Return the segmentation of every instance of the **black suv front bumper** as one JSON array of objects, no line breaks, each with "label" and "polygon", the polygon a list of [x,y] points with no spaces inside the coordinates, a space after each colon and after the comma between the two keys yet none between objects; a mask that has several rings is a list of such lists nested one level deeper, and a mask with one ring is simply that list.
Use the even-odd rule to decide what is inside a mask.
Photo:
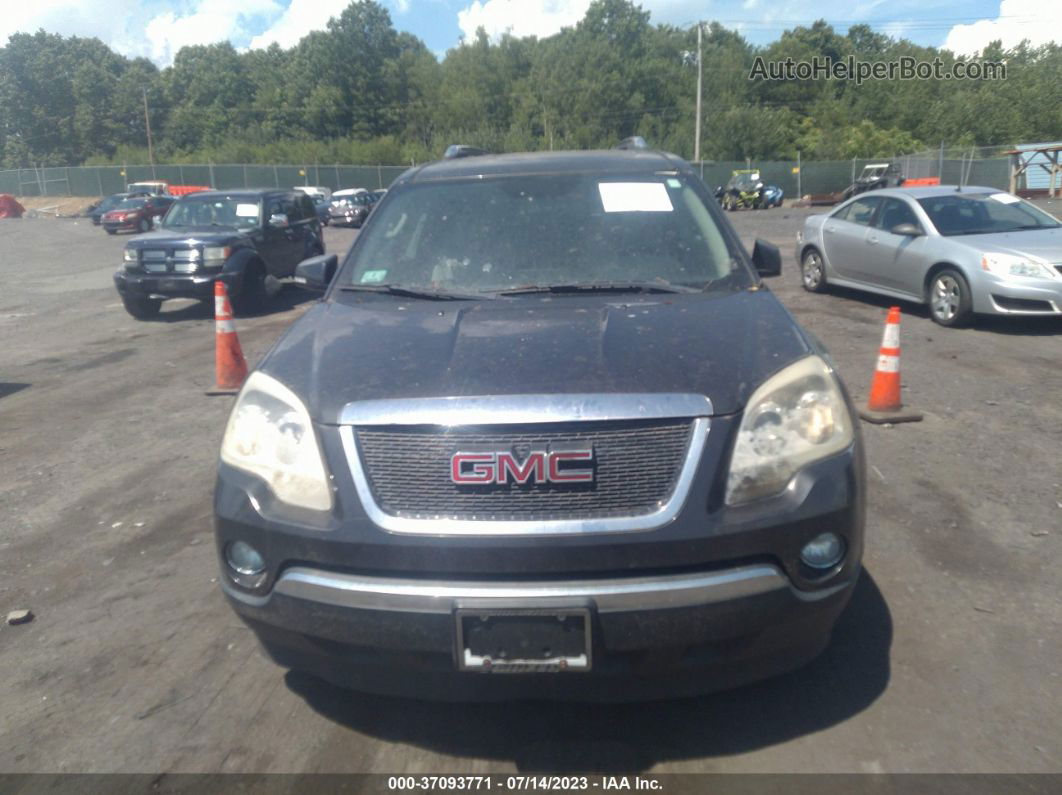
[{"label": "black suv front bumper", "polygon": [[[261,480],[221,464],[215,499],[215,527],[224,590],[237,614],[255,631],[269,655],[282,666],[307,671],[338,685],[382,693],[454,700],[529,698],[620,700],[677,696],[726,688],[798,667],[821,652],[859,577],[864,522],[863,455],[859,439],[845,452],[805,467],[782,494],[734,509],[720,504],[725,472],[711,463],[723,461],[735,419],[716,416],[697,478],[677,519],[653,531],[573,537],[412,537],[385,531],[371,522],[359,502],[334,427],[319,426],[326,462],[336,484],[336,508],[321,524],[282,516]],[[534,673],[486,673],[458,670],[456,611],[486,605],[489,610],[565,607],[589,611],[593,660],[590,672]],[[798,560],[802,545],[826,530],[843,537],[848,553],[834,569],[820,574],[809,572]],[[225,563],[225,548],[237,539],[252,544],[266,558],[266,573],[250,588]]]},{"label": "black suv front bumper", "polygon": [[196,273],[192,274],[171,273],[150,274],[122,269],[114,273],[114,282],[118,291],[123,297],[136,298],[189,298],[205,300],[214,298],[214,283],[219,280],[223,281],[230,293],[237,293],[242,285],[241,274],[237,272]]}]

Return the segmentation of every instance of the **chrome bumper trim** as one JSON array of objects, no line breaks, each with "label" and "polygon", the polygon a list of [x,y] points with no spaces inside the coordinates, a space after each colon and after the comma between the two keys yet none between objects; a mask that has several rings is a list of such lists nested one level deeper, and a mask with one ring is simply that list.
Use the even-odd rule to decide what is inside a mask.
[{"label": "chrome bumper trim", "polygon": [[783,572],[774,565],[759,564],[706,573],[601,580],[493,582],[439,581],[399,579],[330,572],[302,567],[288,568],[276,583],[270,596],[253,596],[237,590],[222,581],[224,589],[232,598],[249,605],[260,607],[267,606],[273,593],[304,601],[351,609],[434,614],[448,614],[459,607],[472,605],[486,610],[492,606],[536,608],[591,602],[599,613],[637,612],[660,609],[694,607],[736,600],[784,589],[797,593],[802,600],[813,600],[829,595],[848,583],[809,594],[796,592]]}]

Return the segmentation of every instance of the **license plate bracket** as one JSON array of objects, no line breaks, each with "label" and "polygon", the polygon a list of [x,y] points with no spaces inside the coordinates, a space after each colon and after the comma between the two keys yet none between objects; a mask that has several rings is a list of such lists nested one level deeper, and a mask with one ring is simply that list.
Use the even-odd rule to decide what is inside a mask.
[{"label": "license plate bracket", "polygon": [[592,665],[590,612],[588,608],[460,608],[455,611],[456,658],[459,670],[487,673],[556,673],[589,671]]}]

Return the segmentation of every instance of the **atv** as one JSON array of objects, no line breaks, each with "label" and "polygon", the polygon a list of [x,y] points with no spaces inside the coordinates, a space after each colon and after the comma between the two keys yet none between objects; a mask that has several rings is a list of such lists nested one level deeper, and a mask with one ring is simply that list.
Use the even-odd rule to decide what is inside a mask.
[{"label": "atv", "polygon": [[759,170],[739,170],[733,172],[730,180],[724,188],[721,203],[722,207],[729,211],[734,211],[740,208],[761,209],[767,209],[770,205],[765,193],[766,186],[761,179]]}]

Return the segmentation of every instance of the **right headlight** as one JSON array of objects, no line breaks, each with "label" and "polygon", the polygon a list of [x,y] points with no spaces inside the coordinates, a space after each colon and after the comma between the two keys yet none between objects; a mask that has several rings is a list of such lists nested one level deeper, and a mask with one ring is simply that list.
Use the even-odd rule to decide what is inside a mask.
[{"label": "right headlight", "polygon": [[301,400],[290,390],[274,378],[257,371],[250,375],[240,393],[229,418],[221,448],[221,459],[229,465],[262,478],[278,500],[291,505],[318,511],[331,510],[332,496],[321,453],[309,414]]},{"label": "right headlight", "polygon": [[726,504],[734,505],[775,494],[784,489],[794,474],[809,463],[840,452],[851,444],[853,437],[852,421],[838,383],[828,365],[819,356],[809,356],[787,367],[764,382],[752,395],[744,413],[731,461],[726,494]]}]

